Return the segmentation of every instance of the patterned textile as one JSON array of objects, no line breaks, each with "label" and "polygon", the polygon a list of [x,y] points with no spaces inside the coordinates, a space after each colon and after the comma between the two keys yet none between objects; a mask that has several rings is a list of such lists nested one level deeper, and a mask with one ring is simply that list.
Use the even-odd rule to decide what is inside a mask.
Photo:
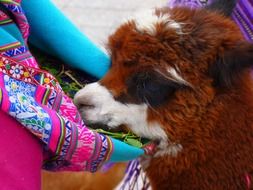
[{"label": "patterned textile", "polygon": [[253,40],[253,1],[251,0],[239,0],[233,12],[232,17],[233,19],[237,24],[240,28],[244,36],[247,40],[252,42]]},{"label": "patterned textile", "polygon": [[0,55],[11,57],[15,60],[19,62],[22,62],[29,66],[34,67],[38,67],[36,61],[32,55],[30,53],[27,47],[27,41],[29,33],[29,25],[22,9],[20,5],[21,0],[0,0],[0,5],[4,5],[5,9],[11,12],[15,18],[15,22],[8,16],[6,12],[0,10],[0,26],[3,25],[12,25],[17,24],[20,30],[22,36],[24,40],[24,44],[22,44],[22,42],[7,43],[3,46],[2,47],[0,43]]},{"label": "patterned textile", "polygon": [[150,183],[147,177],[138,160],[134,160],[134,161],[129,162],[126,172],[126,174],[124,178],[120,184],[115,188],[118,190],[140,190],[138,189],[145,190],[150,190],[152,189],[150,185]]},{"label": "patterned textile", "polygon": [[52,75],[44,71],[18,63],[6,57],[0,57],[0,101],[1,109],[11,115],[36,136],[44,142],[46,150],[50,152],[46,157],[45,168],[50,169],[57,169],[60,165],[62,170],[66,169],[79,171],[82,170],[86,170],[94,172],[99,167],[101,163],[108,159],[111,153],[111,152],[107,150],[112,150],[112,143],[106,136],[94,133],[85,127],[81,118],[70,99],[62,91],[61,87]]},{"label": "patterned textile", "polygon": [[[38,62],[40,68],[47,71],[53,75],[59,83],[62,89],[68,97],[73,98],[75,94],[87,84],[93,82],[97,81],[98,79],[85,73],[81,71],[70,67],[63,63],[59,60],[51,56],[43,54],[43,53],[36,48],[32,46],[31,51],[32,53]],[[48,105],[52,107],[52,103],[51,99],[56,95],[52,94],[51,93],[52,98],[49,98]]]},{"label": "patterned textile", "polygon": [[[172,8],[175,6],[186,6],[192,8],[196,8],[207,4],[208,2],[208,0],[169,0],[168,6]],[[210,3],[210,0],[209,1]]]},{"label": "patterned textile", "polygon": [[[35,59],[31,54],[27,46],[27,40],[29,33],[29,26],[26,18],[20,4],[20,0],[0,0],[0,5],[4,5],[4,11],[0,8],[0,26],[9,26],[17,24],[21,33],[22,38],[25,42],[19,41],[14,41],[11,39],[4,44],[0,44],[0,109],[12,116],[44,143],[45,157],[44,168],[52,170],[67,170],[80,171],[85,170],[94,172],[106,161],[110,158],[113,148],[111,140],[109,137],[96,133],[88,129],[84,124],[77,110],[72,101],[63,91],[57,80],[48,72],[40,69]],[[8,17],[7,11],[13,14],[14,20]]]},{"label": "patterned textile", "polygon": [[8,10],[12,12],[12,13],[15,17],[15,21],[18,25],[25,40],[27,43],[27,41],[29,34],[29,25],[25,16],[23,10],[20,5],[21,1],[22,0],[2,0],[3,4]]}]

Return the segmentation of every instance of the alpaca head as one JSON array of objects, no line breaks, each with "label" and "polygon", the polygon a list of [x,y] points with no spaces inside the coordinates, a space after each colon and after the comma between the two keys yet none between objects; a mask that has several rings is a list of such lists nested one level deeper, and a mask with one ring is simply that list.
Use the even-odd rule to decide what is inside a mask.
[{"label": "alpaca head", "polygon": [[135,133],[140,136],[155,140],[168,141],[177,144],[176,149],[181,150],[180,143],[191,136],[193,130],[198,134],[201,129],[199,124],[209,105],[220,91],[228,91],[235,85],[239,85],[242,73],[253,64],[253,46],[245,41],[236,25],[227,17],[232,9],[235,1],[228,1],[228,5],[221,6],[221,1],[216,1],[211,5],[201,9],[191,9],[182,7],[157,9],[146,12],[142,12],[121,25],[109,38],[108,47],[112,61],[110,70],[100,81],[88,85],[76,94],[75,101],[84,120],[88,123],[99,123],[114,128],[122,124],[126,125]]}]

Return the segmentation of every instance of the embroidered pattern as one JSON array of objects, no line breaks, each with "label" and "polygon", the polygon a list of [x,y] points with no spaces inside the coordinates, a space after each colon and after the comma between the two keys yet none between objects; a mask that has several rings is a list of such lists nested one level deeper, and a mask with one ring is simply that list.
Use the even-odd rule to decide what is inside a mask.
[{"label": "embroidered pattern", "polygon": [[26,17],[25,16],[20,4],[20,2],[14,1],[3,1],[3,3],[2,3],[8,10],[12,12],[15,17],[15,19],[21,31],[23,37],[25,41],[27,41],[29,33],[29,25]]},{"label": "embroidered pattern", "polygon": [[26,46],[19,46],[19,47],[12,49],[10,49],[8,50],[3,53],[3,56],[12,57],[16,56],[20,54],[22,54],[26,52],[27,52],[27,50]]},{"label": "embroidered pattern", "polygon": [[[45,157],[44,167],[48,169],[69,170],[89,170],[96,171],[103,161],[107,160],[110,156],[113,149],[111,141],[107,138],[91,131],[85,126],[78,112],[71,99],[64,94],[58,82],[52,75],[45,71],[39,69],[36,61],[29,51],[26,45],[17,41],[0,47],[1,52],[0,57],[0,108],[4,111],[12,116],[44,143]],[[6,24],[17,24],[26,43],[29,33],[29,25],[20,4],[21,0],[0,0],[0,2],[7,10],[11,12],[14,18],[13,20],[4,13],[0,11],[0,24]]]},{"label": "embroidered pattern", "polygon": [[7,24],[12,22],[12,21],[5,13],[0,10],[0,25],[2,25]]},{"label": "embroidered pattern", "polygon": [[2,110],[7,112],[16,119],[36,136],[44,142],[46,151],[50,153],[48,158],[45,162],[45,168],[50,169],[57,169],[61,170],[65,169],[78,171],[83,170],[95,171],[102,165],[100,164],[109,158],[113,149],[111,141],[107,137],[98,134],[86,128],[82,121],[80,116],[70,98],[64,95],[58,83],[54,77],[48,73],[44,71],[23,65],[22,63],[18,63],[11,59],[6,57],[0,57],[0,99]]},{"label": "embroidered pattern", "polygon": [[[26,65],[37,68],[37,64],[35,60],[31,54],[26,46],[17,41],[12,43],[6,44],[0,47],[1,54],[4,56],[11,57],[15,60],[21,62],[22,62]],[[25,41],[26,43],[29,33],[29,26],[26,18],[22,9],[20,5],[20,1],[6,0],[0,0],[6,9],[11,12],[14,16],[18,26]],[[9,24],[16,25],[13,21],[7,14],[0,10],[0,25],[6,24],[5,25]]]},{"label": "embroidered pattern", "polygon": [[33,85],[22,81],[16,80],[12,78],[7,75],[4,75],[4,82],[5,88],[8,94],[9,100],[10,101],[9,114],[15,118],[21,123],[28,128],[34,134],[45,142],[47,143],[48,141],[48,133],[51,129],[51,121],[48,114],[39,106],[33,98],[36,90],[36,87]]},{"label": "embroidered pattern", "polygon": [[81,118],[77,116],[78,112],[77,108],[75,106],[72,102],[72,101],[68,96],[64,95],[63,94],[62,101],[60,107],[60,114],[65,115],[66,115],[68,119],[72,120],[73,121],[78,122],[80,121],[76,118]]},{"label": "embroidered pattern", "polygon": [[24,65],[21,63],[17,63],[9,58],[4,57],[0,57],[0,70],[16,79],[24,80],[25,82],[29,82],[35,85],[40,85],[53,89],[57,91],[62,91],[60,86],[55,78],[50,74],[45,71],[40,70],[35,68],[28,67]]},{"label": "embroidered pattern", "polygon": [[[108,160],[109,159],[108,155],[110,155],[110,154],[107,149],[108,149],[108,145],[110,147],[112,147],[112,143],[110,139],[107,137],[101,134],[100,136],[102,143],[102,145],[100,149],[100,152],[97,153],[99,154],[95,156],[95,159],[92,159],[91,164],[90,162],[90,167],[89,171],[94,172],[98,171],[97,170],[98,167],[99,169],[102,162],[103,164],[103,162]],[[112,150],[112,148],[109,149]],[[99,142],[98,144],[100,144]]]}]

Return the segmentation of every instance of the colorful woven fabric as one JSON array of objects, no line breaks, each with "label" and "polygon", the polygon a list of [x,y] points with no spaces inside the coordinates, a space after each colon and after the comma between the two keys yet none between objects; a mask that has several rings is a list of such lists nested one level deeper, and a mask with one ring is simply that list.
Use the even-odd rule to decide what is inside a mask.
[{"label": "colorful woven fabric", "polygon": [[18,25],[20,29],[24,40],[27,42],[28,37],[29,33],[29,25],[23,10],[20,5],[21,1],[22,0],[7,0],[9,1],[3,0],[3,5],[9,10],[10,10],[15,17],[15,21]]},{"label": "colorful woven fabric", "polygon": [[1,46],[1,42],[0,45],[1,54],[8,57],[12,57],[15,60],[20,62],[20,61],[24,62],[24,64],[34,67],[38,67],[36,62],[32,55],[30,53],[27,47],[27,43],[29,32],[29,25],[27,20],[24,14],[24,12],[20,5],[21,0],[11,0],[5,1],[7,0],[0,0],[1,6],[5,7],[5,9],[11,12],[15,18],[15,24],[14,22],[5,12],[0,10],[0,24],[7,28],[8,26],[16,24],[18,25],[22,38],[20,38],[20,41],[16,41],[14,37],[15,42],[11,43],[7,41],[4,43],[2,42],[4,45]]},{"label": "colorful woven fabric", "polygon": [[[96,76],[101,76],[106,72],[109,65],[109,60],[107,56],[89,40],[72,24],[64,16],[49,0],[34,1],[26,0],[21,1],[7,0],[0,0],[0,39],[0,109],[14,118],[43,143],[45,160],[44,163],[44,168],[52,170],[66,170],[81,171],[85,170],[95,172],[103,163],[111,161],[118,162],[131,160],[136,158],[145,153],[143,149],[132,146],[112,138],[90,130],[84,124],[78,112],[71,99],[64,92],[60,85],[54,77],[46,71],[41,69],[29,50],[27,40],[29,26],[22,7],[24,7],[32,27],[33,35],[29,36],[28,41],[31,42],[31,38],[38,43],[33,43],[37,48],[49,47],[55,54],[73,64],[80,64],[80,66]],[[52,68],[49,63],[49,68],[55,75],[55,69],[60,72],[57,78],[60,79],[65,91],[72,96],[82,85],[75,79],[70,70]],[[69,84],[79,85],[78,88],[75,86],[69,90],[68,83],[63,80],[61,76],[68,76],[73,81]],[[57,33],[61,32],[64,25],[64,35],[73,39],[72,41],[67,38],[63,39],[59,39]],[[50,16],[48,17],[39,11],[43,7]],[[59,26],[55,26],[56,19]],[[53,22],[53,27],[48,23]],[[78,51],[72,47],[78,47]],[[50,46],[43,46],[48,43]],[[85,50],[84,54],[80,49]]]},{"label": "colorful woven fabric", "polygon": [[64,169],[81,171],[80,170],[96,171],[100,164],[109,159],[112,149],[112,143],[110,139],[103,135],[93,132],[85,127],[79,115],[70,98],[67,97],[63,92],[59,84],[52,75],[44,71],[18,63],[6,57],[1,56],[0,59],[0,101],[1,109],[12,116],[36,136],[43,141],[48,152],[47,159],[45,163],[45,168],[50,169],[56,169],[60,167]]},{"label": "colorful woven fabric", "polygon": [[[94,172],[106,161],[110,158],[113,148],[112,140],[109,137],[96,133],[88,129],[84,124],[77,110],[72,101],[63,91],[56,79],[49,73],[40,69],[36,61],[30,52],[27,46],[27,41],[29,33],[29,26],[19,1],[9,0],[0,0],[1,9],[0,10],[0,28],[7,38],[1,38],[0,45],[0,109],[12,116],[44,143],[45,151],[45,157],[44,168],[52,170],[73,170],[80,171],[85,170]],[[15,22],[8,16],[7,11],[14,16]],[[16,28],[11,26],[17,24],[19,30],[13,31]],[[10,35],[11,31],[13,35]]]}]

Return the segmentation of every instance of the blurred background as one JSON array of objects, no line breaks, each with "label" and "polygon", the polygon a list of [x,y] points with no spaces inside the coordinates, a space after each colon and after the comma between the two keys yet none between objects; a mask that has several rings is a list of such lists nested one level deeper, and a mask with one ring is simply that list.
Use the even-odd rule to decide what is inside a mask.
[{"label": "blurred background", "polygon": [[108,35],[113,32],[116,27],[126,18],[132,15],[136,11],[143,9],[165,6],[168,0],[88,0],[53,0],[54,3],[81,29],[92,41],[101,46],[103,46],[106,42]]}]

